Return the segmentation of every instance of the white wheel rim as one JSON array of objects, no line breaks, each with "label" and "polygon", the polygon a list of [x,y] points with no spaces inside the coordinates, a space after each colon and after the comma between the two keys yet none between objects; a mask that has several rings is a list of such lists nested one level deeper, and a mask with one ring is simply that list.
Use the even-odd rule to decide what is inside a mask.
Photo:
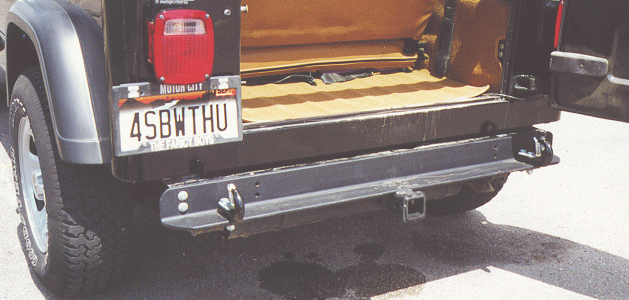
[{"label": "white wheel rim", "polygon": [[43,181],[39,159],[35,147],[35,141],[28,117],[25,117],[20,120],[18,131],[18,148],[20,175],[20,183],[24,201],[24,207],[33,237],[32,238],[36,246],[42,253],[46,253],[48,248],[48,226],[46,208],[46,202]]}]

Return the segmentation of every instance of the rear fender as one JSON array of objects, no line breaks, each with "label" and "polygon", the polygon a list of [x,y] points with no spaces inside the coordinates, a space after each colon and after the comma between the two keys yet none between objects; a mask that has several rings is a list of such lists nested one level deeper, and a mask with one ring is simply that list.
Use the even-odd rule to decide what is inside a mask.
[{"label": "rear fender", "polygon": [[[56,140],[61,158],[69,163],[88,164],[103,164],[111,159],[110,133],[107,98],[108,93],[105,69],[104,43],[102,30],[92,15],[80,7],[63,1],[29,0],[19,0],[11,8],[7,17],[7,77],[8,95],[12,92],[13,83],[26,68],[40,67],[47,95]],[[25,57],[24,52],[28,52],[23,45],[29,45],[35,57]]]}]

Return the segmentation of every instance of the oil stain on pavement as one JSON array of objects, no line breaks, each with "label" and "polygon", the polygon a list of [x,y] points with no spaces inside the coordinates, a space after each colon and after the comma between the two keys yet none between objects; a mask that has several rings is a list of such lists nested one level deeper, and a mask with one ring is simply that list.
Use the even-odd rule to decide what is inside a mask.
[{"label": "oil stain on pavement", "polygon": [[388,263],[379,264],[377,261],[385,251],[385,247],[375,243],[364,243],[354,247],[353,252],[359,256],[359,263],[334,272],[315,261],[321,261],[316,253],[310,253],[305,256],[306,261],[298,261],[295,254],[291,252],[283,252],[284,260],[273,263],[259,272],[260,287],[286,299],[367,299],[374,296],[425,283],[426,279],[425,275],[415,269],[401,265]]},{"label": "oil stain on pavement", "polygon": [[[403,227],[382,212],[326,221],[305,226],[288,228],[279,232],[268,232],[245,238],[225,240],[216,235],[208,234],[194,237],[160,227],[159,215],[143,209],[137,209],[135,236],[136,252],[132,271],[119,287],[107,291],[90,299],[309,299],[350,300],[375,298],[422,297],[424,292],[430,295],[431,287],[442,286],[441,279],[452,278],[478,270],[489,272],[495,268],[558,288],[595,298],[625,300],[629,294],[629,260],[588,246],[547,234],[513,226],[490,223],[478,210],[453,217],[428,218],[421,223]],[[530,280],[524,280],[513,285],[526,284]]]}]

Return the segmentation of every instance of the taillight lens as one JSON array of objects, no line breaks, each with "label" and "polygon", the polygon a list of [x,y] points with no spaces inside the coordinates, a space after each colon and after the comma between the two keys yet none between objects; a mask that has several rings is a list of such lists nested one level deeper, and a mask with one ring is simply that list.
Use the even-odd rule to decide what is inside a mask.
[{"label": "taillight lens", "polygon": [[209,78],[212,72],[214,57],[214,37],[213,24],[210,16],[205,11],[184,9],[166,10],[160,12],[153,21],[148,24],[149,43],[148,47],[149,55],[149,61],[153,64],[155,75],[161,82],[171,84],[187,84],[201,82]]},{"label": "taillight lens", "polygon": [[181,18],[179,19],[169,20],[165,22],[164,29],[164,35],[168,36],[173,35],[202,35],[206,34],[205,25],[204,20],[192,19]]}]

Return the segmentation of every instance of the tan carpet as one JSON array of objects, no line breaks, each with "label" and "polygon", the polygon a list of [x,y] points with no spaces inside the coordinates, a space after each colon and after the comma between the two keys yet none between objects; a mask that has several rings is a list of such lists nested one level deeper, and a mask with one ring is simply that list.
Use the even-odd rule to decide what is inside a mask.
[{"label": "tan carpet", "polygon": [[364,111],[413,106],[428,105],[443,102],[465,101],[465,99],[479,95],[488,90],[489,86],[476,87],[462,84],[446,78],[437,78],[431,75],[426,69],[406,73],[402,72],[391,74],[376,75],[347,82],[328,85],[317,79],[317,86],[311,86],[305,83],[269,84],[257,86],[243,86],[242,91],[243,120],[247,122],[253,122],[274,121],[353,113]]}]

